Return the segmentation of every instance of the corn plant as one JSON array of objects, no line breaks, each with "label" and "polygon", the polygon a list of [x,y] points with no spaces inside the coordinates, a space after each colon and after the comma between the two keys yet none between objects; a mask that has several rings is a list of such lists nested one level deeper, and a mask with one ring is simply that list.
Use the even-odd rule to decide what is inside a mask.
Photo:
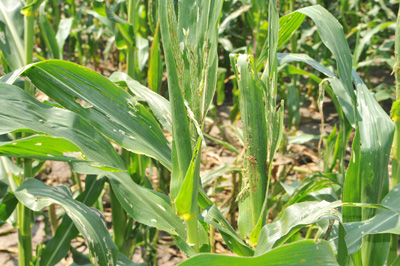
[{"label": "corn plant", "polygon": [[[187,1],[158,0],[158,24],[154,29],[161,37],[167,74],[169,100],[157,93],[160,85],[159,68],[152,71],[156,80],[149,81],[150,89],[141,84],[128,66],[128,73],[114,72],[109,79],[90,69],[63,60],[48,60],[32,63],[32,43],[21,45],[23,33],[8,22],[11,14],[19,19],[23,18],[16,10],[13,14],[0,11],[0,19],[6,42],[0,42],[3,56],[12,71],[0,79],[0,133],[3,137],[0,143],[0,155],[23,158],[23,170],[6,157],[1,157],[1,172],[9,173],[0,185],[7,188],[0,204],[0,219],[5,222],[18,209],[20,237],[20,265],[33,264],[30,236],[30,210],[38,211],[52,204],[60,205],[67,213],[54,236],[43,249],[38,249],[35,264],[40,265],[54,265],[68,252],[70,241],[80,233],[87,241],[90,253],[90,262],[96,265],[135,265],[127,256],[125,239],[116,236],[130,231],[128,219],[169,233],[178,247],[190,258],[181,265],[241,265],[246,262],[255,265],[299,264],[316,265],[382,265],[398,260],[394,251],[389,258],[390,234],[399,235],[399,186],[393,181],[393,188],[389,190],[388,163],[396,125],[382,109],[352,66],[353,60],[342,28],[339,23],[326,9],[319,5],[298,9],[280,18],[275,0],[268,0],[268,28],[264,43],[257,54],[232,54],[230,58],[241,96],[240,108],[243,125],[244,155],[241,186],[237,198],[239,205],[238,233],[228,222],[221,211],[203,189],[200,176],[200,157],[205,148],[203,129],[214,95],[218,77],[218,30],[223,0]],[[291,192],[282,212],[272,222],[268,220],[274,199],[271,190],[271,170],[283,133],[284,101],[278,106],[278,66],[294,62],[307,64],[326,77],[319,84],[331,97],[340,116],[340,134],[336,141],[339,164],[338,173],[316,173],[303,181]],[[307,16],[314,22],[322,42],[337,61],[333,71],[305,54],[277,53],[300,26]],[[67,186],[51,187],[33,178],[32,160],[49,160],[66,161],[75,172],[87,174],[85,190],[75,199]],[[170,194],[163,194],[138,183],[128,171],[124,155],[125,150],[152,158],[171,171]],[[93,205],[108,181],[112,189],[114,238],[110,235]],[[126,22],[110,13],[108,7],[96,1],[96,13],[111,20],[116,34],[130,33],[134,25],[132,17]],[[238,257],[210,254],[213,239],[211,226],[219,231],[225,243]],[[304,201],[305,197],[324,188],[338,188],[340,196],[330,201]],[[355,133],[349,165],[345,170],[345,148],[352,129]],[[298,241],[292,239],[304,226],[314,225],[318,232],[315,236],[311,232]],[[56,102],[42,104],[32,96],[33,86]],[[24,14],[28,17],[27,27],[32,27],[32,10],[40,6],[40,1],[34,1]],[[9,52],[15,42],[29,54],[20,57]],[[20,77],[25,78],[26,90],[18,87]],[[163,129],[173,134],[171,143],[165,137]],[[111,144],[123,147],[122,158]],[[160,60],[160,51],[154,50],[154,61]],[[391,114],[397,124],[397,104]],[[24,40],[33,39],[26,27]],[[135,1],[128,1],[128,7],[135,8]],[[127,54],[128,59],[133,49],[130,45]],[[148,105],[148,110],[137,98]],[[156,36],[153,45],[158,46]]]}]

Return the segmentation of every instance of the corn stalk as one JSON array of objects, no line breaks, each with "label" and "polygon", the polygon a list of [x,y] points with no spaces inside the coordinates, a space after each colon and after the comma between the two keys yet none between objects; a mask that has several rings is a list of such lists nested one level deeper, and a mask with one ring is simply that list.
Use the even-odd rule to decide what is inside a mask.
[{"label": "corn stalk", "polygon": [[[23,266],[27,266],[31,264],[32,260],[32,250],[31,227],[31,221],[32,211],[21,203],[18,204],[17,213],[19,230],[18,231],[18,251],[19,265]],[[24,31],[24,39],[25,61],[25,66],[33,62],[33,51],[34,29],[34,12],[28,9],[24,14],[25,18],[24,23],[25,26]],[[24,173],[23,180],[25,180],[33,177],[32,174],[32,160],[25,158],[23,162]],[[34,94],[34,90],[29,80],[25,80],[25,91],[32,95]],[[25,3],[28,5],[32,4],[34,0],[29,0]]]}]

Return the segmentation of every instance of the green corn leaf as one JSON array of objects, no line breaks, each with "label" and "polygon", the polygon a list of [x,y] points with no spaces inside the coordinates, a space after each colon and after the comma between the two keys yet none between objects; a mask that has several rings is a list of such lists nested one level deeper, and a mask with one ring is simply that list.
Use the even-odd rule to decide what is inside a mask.
[{"label": "green corn leaf", "polygon": [[304,70],[291,65],[288,65],[288,73],[292,75],[299,75],[306,76],[310,78],[319,84],[320,83],[322,82],[322,79],[318,77],[314,74],[306,71]]},{"label": "green corn leaf", "polygon": [[283,246],[270,251],[262,255],[254,257],[237,257],[214,254],[199,254],[178,265],[183,266],[187,265],[194,266],[205,265],[207,264],[225,266],[236,266],[247,265],[251,266],[262,265],[313,265],[338,265],[333,252],[328,242],[324,241],[317,243],[311,240],[305,240]]},{"label": "green corn leaf", "polygon": [[358,62],[360,61],[361,55],[366,45],[371,42],[372,37],[375,35],[379,32],[384,30],[386,28],[395,23],[393,22],[385,22],[387,23],[382,23],[373,28],[367,29],[364,33],[363,37],[361,38],[354,51],[353,60],[353,67],[357,69]]},{"label": "green corn leaf", "polygon": [[176,214],[171,205],[170,200],[167,196],[152,190],[147,189],[140,186],[133,182],[130,176],[126,173],[108,173],[107,175],[111,183],[113,190],[124,209],[136,220],[141,223],[158,228],[167,232],[173,235],[176,235],[185,240],[186,238],[185,226]]},{"label": "green corn leaf", "polygon": [[145,87],[135,80],[130,77],[126,74],[121,72],[114,72],[109,79],[114,82],[118,84],[125,83],[128,87],[132,93],[139,97],[139,99],[147,102],[160,123],[170,132],[172,133],[172,122],[171,107],[169,101],[160,95]]},{"label": "green corn leaf", "polygon": [[240,171],[241,169],[233,164],[227,163],[225,163],[214,169],[208,171],[201,175],[201,182],[203,187],[212,185],[212,183],[220,177],[226,174],[237,171]]},{"label": "green corn leaf", "polygon": [[287,239],[289,239],[292,234],[304,226],[315,223],[323,219],[335,219],[340,221],[336,208],[342,205],[339,201],[331,203],[324,201],[319,202],[305,202],[292,205],[285,209],[277,221],[266,225],[261,230],[255,254],[257,256],[265,253],[276,247],[284,244]]},{"label": "green corn leaf", "polygon": [[311,193],[322,189],[329,188],[337,184],[327,175],[319,174],[318,173],[305,178],[305,179],[300,182],[300,183],[291,194],[291,197],[286,206],[289,206],[293,204],[301,201],[305,198]]},{"label": "green corn leaf", "polygon": [[240,16],[244,13],[248,11],[252,6],[250,5],[242,5],[242,6],[227,16],[219,26],[218,33],[218,34],[222,34],[233,20]]},{"label": "green corn leaf", "polygon": [[284,16],[279,19],[279,34],[278,49],[282,47],[292,36],[294,33],[300,26],[303,22],[305,18],[305,15],[297,12],[293,12]]},{"label": "green corn leaf", "polygon": [[[277,49],[281,48],[291,37],[293,35],[303,22],[305,18],[305,15],[297,12],[293,12],[293,13],[288,14],[280,18],[279,19],[279,35],[278,40]],[[259,56],[257,60],[257,65],[261,64],[267,59],[268,55],[268,40],[266,40],[263,46]]]},{"label": "green corn leaf", "polygon": [[315,69],[329,77],[335,77],[335,75],[332,71],[325,67],[320,63],[316,61],[309,56],[305,54],[282,53],[281,53],[277,54],[279,64],[283,64],[293,62],[303,62],[311,66]]},{"label": "green corn leaf", "polygon": [[[378,234],[387,233],[400,234],[400,185],[396,185],[386,196],[382,201],[381,207],[386,209],[379,209],[374,217],[360,222],[344,223],[344,227],[347,233],[346,237],[346,241],[348,248],[348,252],[351,254],[356,252],[360,249],[363,239],[366,240],[364,237],[370,234]],[[388,247],[387,249],[382,249],[382,253],[387,256]],[[382,254],[374,254],[378,257],[382,257]]]},{"label": "green corn leaf", "polygon": [[[383,210],[377,212],[376,216],[367,220],[361,222],[345,223],[344,227],[347,233],[346,237],[346,241],[348,248],[349,254],[353,254],[360,250],[362,244],[363,237],[365,241],[372,241],[369,239],[367,240],[370,234],[375,235],[385,233],[389,233],[400,234],[400,228],[399,223],[400,217],[398,213],[394,213],[391,211]],[[385,244],[382,248],[383,253],[378,256],[384,255],[383,261],[385,261],[389,250],[389,242],[387,239]]]},{"label": "green corn leaf", "polygon": [[25,138],[22,138],[14,141],[6,142],[0,142],[0,154],[3,156],[8,156],[26,158],[31,158],[43,160],[68,161],[69,162],[82,162],[87,161],[81,149],[74,144],[67,140],[63,138],[48,136],[40,135],[36,135]]},{"label": "green corn leaf", "polygon": [[[191,134],[197,134],[194,121],[198,121],[199,125],[203,124],[205,116],[210,106],[216,88],[217,72],[218,23],[222,5],[222,0],[202,1],[182,1],[178,3],[178,9],[175,13],[174,3],[170,0],[160,0],[158,5],[160,26],[167,70],[169,92],[173,125],[173,149],[174,162],[171,181],[171,200],[175,200],[179,192],[190,163],[190,158],[187,154],[192,154]],[[188,120],[188,114],[184,99],[194,114],[192,121]]]},{"label": "green corn leaf", "polygon": [[148,80],[149,88],[153,91],[157,93],[159,93],[161,88],[162,83],[163,71],[163,65],[161,56],[160,41],[160,27],[158,22],[156,29],[155,30],[154,39],[151,47],[150,58],[148,73]]},{"label": "green corn leaf", "polygon": [[[395,127],[394,124],[376,101],[374,97],[363,82],[354,71],[353,76],[357,90],[358,113],[360,117],[356,134],[353,144],[353,151],[346,177],[344,196],[344,202],[379,203],[388,190],[388,165],[390,156],[390,152]],[[358,209],[344,208],[344,215],[347,221],[355,221],[370,218],[373,213],[370,209],[362,212]],[[360,188],[354,191],[354,187]]]},{"label": "green corn leaf", "polygon": [[156,28],[159,21],[158,18],[158,1],[156,0],[149,0],[148,4],[148,8],[147,15],[149,27],[152,33],[155,34]]},{"label": "green corn leaf", "polygon": [[355,120],[354,109],[352,99],[346,91],[344,87],[342,82],[336,77],[334,73],[307,55],[303,54],[282,54],[278,53],[278,60],[280,64],[288,63],[293,62],[303,62],[311,66],[315,69],[327,76],[333,90],[334,95],[331,95],[334,101],[336,98],[347,119],[354,128],[355,126]]},{"label": "green corn leaf", "polygon": [[24,17],[21,13],[21,2],[17,0],[0,0],[0,35],[2,32],[3,36],[0,41],[0,49],[7,62],[12,70],[15,70],[25,65],[25,53],[23,37],[24,33]]},{"label": "green corn leaf", "polygon": [[60,21],[56,35],[56,39],[60,52],[60,59],[63,59],[63,51],[64,45],[66,40],[70,34],[74,18],[62,18]]},{"label": "green corn leaf", "polygon": [[23,174],[23,169],[12,162],[10,158],[2,156],[0,156],[0,182],[4,183],[8,185],[8,190],[10,190],[14,191],[17,187],[17,186],[14,181],[13,177],[15,176],[19,176]]},{"label": "green corn leaf", "polygon": [[[75,254],[73,254],[74,258],[73,256],[75,262],[70,265],[71,266],[91,266],[94,264],[92,264],[87,256],[88,255],[80,254],[78,256],[78,251],[75,251]],[[148,264],[142,263],[136,263],[131,260],[122,253],[119,253],[118,256],[116,264],[118,266],[145,266]]]},{"label": "green corn leaf", "polygon": [[[88,160],[95,162],[91,166],[95,166],[95,173],[101,173],[105,174],[104,170],[121,171],[124,167],[120,157],[110,143],[88,123],[79,116],[69,111],[49,106],[41,103],[17,87],[0,82],[0,93],[7,96],[0,99],[0,132],[5,133],[19,129],[24,129],[28,128],[36,132],[42,132],[51,135],[68,139],[80,148]],[[155,227],[173,234],[178,235],[185,239],[185,227],[173,210],[169,198],[154,191],[148,190],[134,183],[129,175],[125,172],[118,173],[107,173],[117,197],[126,211],[135,219],[144,224]],[[82,167],[85,165],[80,163],[81,168],[77,167],[75,170],[85,173],[93,173],[93,168]]]},{"label": "green corn leaf", "polygon": [[[102,166],[110,170],[113,169],[117,171],[124,169],[123,164],[119,156],[109,142],[89,124],[79,116],[69,111],[57,108],[41,103],[18,87],[0,82],[0,94],[4,96],[0,100],[0,134],[7,133],[16,130],[29,129],[35,132],[42,132],[56,137],[68,139],[78,147],[82,150],[84,155],[91,161],[98,162],[105,162]],[[82,141],[82,136],[91,136],[86,139]],[[101,147],[101,152],[95,148],[96,147]],[[93,164],[91,165],[97,167],[97,165]]]},{"label": "green corn leaf", "polygon": [[208,225],[204,224],[199,221],[197,221],[197,225],[198,229],[197,228],[198,236],[198,240],[199,252],[202,253],[209,253],[211,249],[210,244],[210,238],[208,233],[209,229]]},{"label": "green corn leaf", "polygon": [[88,242],[92,262],[96,265],[115,265],[118,254],[118,250],[111,238],[103,222],[96,212],[92,210],[85,205],[73,199],[70,191],[65,187],[51,187],[46,185],[40,181],[33,179],[28,179],[23,182],[15,192],[15,195],[22,204],[35,211],[38,211],[51,204],[57,204],[64,208],[69,216],[74,222],[75,225]]},{"label": "green corn leaf", "polygon": [[317,140],[320,139],[320,135],[315,135],[301,132],[300,134],[293,136],[289,136],[288,139],[288,143],[291,144],[297,144],[302,145],[308,142],[313,140]]},{"label": "green corn leaf", "polygon": [[[335,92],[334,83],[339,87],[341,82],[345,97],[351,100],[351,105],[347,100],[346,103],[352,107],[357,116],[352,117],[346,113],[346,106],[342,105],[343,110],[350,122],[356,129],[356,134],[353,144],[353,155],[346,176],[346,181],[344,195],[344,200],[348,202],[362,202],[379,203],[382,197],[387,191],[387,165],[389,157],[389,151],[393,136],[393,126],[389,120],[365,86],[355,73],[352,74],[351,69],[352,64],[351,55],[341,25],[325,9],[319,6],[305,8],[297,11],[311,17],[316,24],[322,41],[333,54],[337,62],[338,71],[340,82],[335,79],[329,79]],[[366,244],[364,250],[363,264],[373,263],[374,264],[382,264],[385,259],[381,256],[374,256],[373,248],[378,251],[380,243],[385,246],[385,236],[373,236],[377,240],[370,239],[370,245]],[[345,221],[354,221],[371,217],[374,211],[366,209],[362,211],[358,209],[344,207],[344,213]],[[353,92],[352,75],[357,89],[357,95]],[[336,90],[335,94],[340,95]]]},{"label": "green corn leaf", "polygon": [[137,60],[138,70],[142,72],[148,60],[149,56],[149,41],[148,39],[143,37],[140,34],[136,34],[135,37],[136,43],[135,41],[137,53]]},{"label": "green corn leaf", "polygon": [[[115,34],[116,38],[121,40],[116,42],[119,43],[118,48],[123,49],[131,48],[135,44],[134,35],[134,31],[133,26],[126,21],[122,19],[115,14],[113,12],[107,5],[106,7],[106,2],[101,0],[95,0],[91,2],[93,3],[93,8],[100,16],[108,18],[111,22],[115,23],[118,30]],[[120,44],[123,43],[123,45]]]},{"label": "green corn leaf", "polygon": [[171,109],[173,125],[173,136],[172,151],[173,161],[171,181],[171,201],[175,200],[178,194],[185,175],[190,162],[190,156],[187,154],[192,154],[192,150],[189,129],[189,122],[186,109],[184,103],[182,77],[183,75],[184,63],[178,53],[180,48],[178,42],[177,24],[173,2],[170,0],[159,0],[158,11],[159,9],[160,30],[162,38],[168,79],[168,88],[171,105]]},{"label": "green corn leaf", "polygon": [[[16,208],[18,201],[13,192],[11,191],[10,191],[4,195],[5,196],[0,197],[0,226],[6,223],[7,219],[10,217]],[[3,183],[2,186],[7,184]]]},{"label": "green corn leaf", "polygon": [[335,167],[337,162],[338,156],[338,152],[339,148],[335,145],[340,138],[340,133],[338,134],[336,125],[335,125],[332,131],[329,135],[327,139],[326,150],[325,148],[324,159],[324,172],[329,173],[333,172],[333,170]]},{"label": "green corn leaf", "polygon": [[[346,234],[345,239],[349,254],[353,254],[360,249],[363,238],[370,234],[375,234],[390,233],[399,234],[400,228],[400,210],[399,206],[400,198],[400,185],[398,185],[383,199],[382,204],[370,204],[342,203],[338,201],[331,203],[323,201],[319,202],[307,202],[299,203],[289,206],[281,215],[278,220],[270,224],[264,226],[262,230],[255,254],[258,255],[263,254],[272,248],[282,244],[296,231],[305,225],[312,224],[325,219],[333,219],[338,220],[341,224],[341,220],[336,209],[342,205],[353,208],[365,207],[363,209],[378,209],[377,214],[370,219],[361,222],[343,223]],[[337,235],[329,240],[334,242],[338,237]]]},{"label": "green corn leaf", "polygon": [[[357,91],[357,109],[359,117],[358,124],[353,142],[353,150],[352,154],[346,175],[343,197],[343,201],[348,202],[380,203],[383,197],[388,192],[389,186],[388,166],[393,138],[395,126],[393,122],[377,102],[372,94],[354,70],[353,76]],[[387,254],[377,251],[389,246],[390,235],[375,235],[367,237],[368,239],[363,246],[362,253],[362,263],[379,265],[386,261]],[[376,211],[369,209],[361,209],[344,208],[343,213],[344,221],[354,222],[370,218]],[[378,252],[379,256],[373,255]]]},{"label": "green corn leaf", "polygon": [[273,114],[271,124],[272,122],[272,141],[270,147],[269,153],[268,155],[269,159],[268,176],[271,176],[272,166],[274,157],[281,143],[283,135],[284,112],[284,102],[285,101],[281,100],[281,104],[278,110]]},{"label": "green corn leaf", "polygon": [[[57,264],[59,261],[67,255],[70,248],[70,241],[78,235],[78,231],[70,217],[67,214],[63,219],[61,223],[58,227],[54,235],[46,244],[42,251],[39,261],[39,266],[49,266]],[[83,203],[87,206],[92,206],[100,195],[104,187],[105,180],[104,176],[96,178],[96,176],[87,175],[85,182],[85,191],[78,196],[76,200]]]},{"label": "green corn leaf", "polygon": [[245,243],[233,228],[227,221],[214,203],[206,208],[203,213],[200,219],[204,221],[218,229],[222,236],[226,244],[235,253],[240,256],[253,256],[254,252],[251,248],[246,245]]},{"label": "green corn leaf", "polygon": [[[102,22],[106,27],[109,30],[115,35],[116,35],[118,31],[119,30],[115,29],[113,22],[105,16],[100,15],[99,13],[91,9],[89,9],[83,8],[83,11],[88,14],[96,18]],[[120,48],[118,44],[119,44],[119,40],[115,40],[116,44],[117,47]],[[125,43],[122,39],[122,41],[124,44],[125,46]]]},{"label": "green corn leaf", "polygon": [[[53,60],[38,63],[25,70],[24,75],[30,78],[33,84],[64,107],[80,115],[101,132],[120,146],[140,154],[144,154],[157,159],[168,168],[171,168],[171,152],[168,143],[159,126],[153,116],[129,94],[104,77],[94,71],[88,69],[69,62]],[[93,106],[92,108],[85,108],[75,101],[75,98],[79,98]]]},{"label": "green corn leaf", "polygon": [[338,23],[337,19],[323,7],[319,5],[303,8],[295,11],[304,14],[311,18],[317,26],[319,34],[323,43],[332,53],[336,59],[338,70],[338,75],[350,99],[355,99],[355,94],[353,89],[351,72],[352,68],[352,58],[350,50],[344,35],[342,26]]},{"label": "green corn leaf", "polygon": [[231,144],[227,142],[214,137],[208,134],[204,133],[204,136],[209,139],[220,145],[229,150],[235,153],[236,154],[240,154],[239,150],[238,150]]},{"label": "green corn leaf", "polygon": [[50,54],[50,58],[55,59],[60,59],[62,58],[62,54],[59,47],[56,37],[56,35],[47,17],[47,14],[45,9],[46,7],[46,2],[43,2],[39,8],[39,17],[38,24],[39,22],[40,31],[46,47],[49,50]]},{"label": "green corn leaf", "polygon": [[[198,195],[198,204],[201,208],[205,209],[203,213],[199,216],[199,219],[213,226],[219,230],[227,245],[237,254],[241,256],[251,256],[255,253],[251,248],[247,246],[238,234],[232,227],[223,215],[207,195],[205,191],[200,187]],[[195,255],[186,253],[190,256]]]},{"label": "green corn leaf", "polygon": [[277,90],[277,53],[279,37],[279,14],[277,10],[277,5],[275,0],[269,0],[268,9],[268,27],[267,50],[267,63],[265,68],[261,79],[262,79],[265,85],[265,95],[267,103],[267,110],[274,113],[273,110],[275,106],[275,101]]},{"label": "green corn leaf", "polygon": [[200,158],[201,138],[199,138],[197,142],[197,146],[194,150],[190,164],[184,180],[178,195],[175,200],[175,206],[178,214],[186,220],[189,219],[190,213],[193,208],[197,208],[197,196],[200,182],[199,178],[200,162]]},{"label": "green corn leaf", "polygon": [[218,72],[217,89],[216,93],[217,97],[217,105],[221,105],[224,103],[225,97],[225,79],[227,70],[224,68],[218,68]]}]

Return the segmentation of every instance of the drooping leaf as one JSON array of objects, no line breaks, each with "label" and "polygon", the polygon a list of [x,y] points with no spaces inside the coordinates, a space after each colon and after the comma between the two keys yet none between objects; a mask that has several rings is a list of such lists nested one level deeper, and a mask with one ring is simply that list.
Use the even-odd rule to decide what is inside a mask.
[{"label": "drooping leaf", "polygon": [[100,217],[92,210],[85,205],[73,199],[70,191],[65,187],[51,187],[46,185],[40,181],[33,179],[27,179],[21,184],[15,192],[15,195],[22,204],[35,211],[38,211],[47,206],[53,203],[57,204],[64,208],[68,215],[74,222],[75,225],[88,242],[92,262],[96,265],[115,265],[118,254],[118,250],[113,242],[109,233]]},{"label": "drooping leaf", "polygon": [[318,32],[324,45],[330,50],[336,59],[338,75],[345,89],[345,91],[351,99],[355,100],[355,95],[352,84],[352,78],[351,74],[352,68],[352,58],[350,50],[343,32],[343,28],[338,22],[336,18],[324,8],[320,5],[316,5],[297,10],[295,11],[306,15],[312,19],[318,28]]},{"label": "drooping leaf", "polygon": [[[363,238],[370,234],[376,234],[389,233],[400,234],[400,218],[399,214],[392,211],[384,210],[379,210],[375,216],[367,220],[361,222],[345,223],[344,227],[347,233],[346,238],[346,243],[348,247],[348,253],[351,254],[356,253],[361,247]],[[388,248],[387,250],[384,252],[388,252]]]},{"label": "drooping leaf", "polygon": [[[71,240],[77,236],[78,231],[70,217],[67,214],[63,219],[61,223],[58,227],[54,235],[46,244],[43,248],[41,254],[39,261],[39,266],[49,266],[57,264],[61,259],[65,257],[70,249],[70,244]],[[78,196],[76,200],[83,203],[87,206],[92,206],[98,198],[104,187],[104,183],[105,179],[104,176],[99,176],[97,179],[96,176],[92,176],[88,175],[85,181],[85,191]]]},{"label": "drooping leaf", "polygon": [[287,206],[289,206],[295,203],[299,202],[306,197],[312,192],[331,187],[336,184],[332,179],[333,178],[329,178],[329,175],[324,175],[321,173],[317,173],[307,177],[303,180],[301,182],[296,188],[291,195],[290,199],[287,204]]},{"label": "drooping leaf", "polygon": [[286,54],[278,53],[278,60],[281,64],[293,62],[303,62],[311,66],[315,69],[327,76],[330,83],[332,87],[334,95],[331,96],[338,98],[336,99],[340,104],[340,106],[347,119],[354,128],[355,126],[355,121],[354,108],[351,96],[348,93],[347,94],[342,82],[337,78],[333,72],[307,55],[303,54]]}]

